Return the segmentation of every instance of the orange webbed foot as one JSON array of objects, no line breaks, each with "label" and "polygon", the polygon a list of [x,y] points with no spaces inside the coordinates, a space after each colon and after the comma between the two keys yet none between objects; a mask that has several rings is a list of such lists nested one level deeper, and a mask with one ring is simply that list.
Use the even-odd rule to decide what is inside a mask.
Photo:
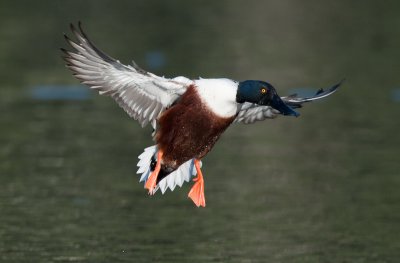
[{"label": "orange webbed foot", "polygon": [[190,197],[196,205],[198,207],[202,206],[202,208],[206,206],[205,202],[204,187],[204,181],[202,173],[200,169],[200,167],[199,160],[195,159],[194,162],[196,169],[197,173],[197,177],[192,180],[195,182],[188,195],[189,199]]},{"label": "orange webbed foot", "polygon": [[149,195],[153,195],[154,194],[154,190],[156,186],[157,182],[157,179],[159,172],[161,168],[161,160],[163,153],[160,149],[157,154],[157,162],[156,166],[154,170],[150,175],[147,180],[145,184],[145,188],[149,190]]}]

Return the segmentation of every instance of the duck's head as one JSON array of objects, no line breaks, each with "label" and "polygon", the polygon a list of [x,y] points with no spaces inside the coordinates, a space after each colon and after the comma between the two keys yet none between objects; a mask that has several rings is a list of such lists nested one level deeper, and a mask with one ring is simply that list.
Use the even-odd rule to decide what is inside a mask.
[{"label": "duck's head", "polygon": [[248,80],[240,82],[237,91],[236,100],[238,103],[242,103],[246,102],[255,103],[259,105],[270,106],[282,113],[284,115],[300,116],[300,114],[292,109],[291,107],[285,104],[277,93],[273,86],[267,82],[255,80]]}]

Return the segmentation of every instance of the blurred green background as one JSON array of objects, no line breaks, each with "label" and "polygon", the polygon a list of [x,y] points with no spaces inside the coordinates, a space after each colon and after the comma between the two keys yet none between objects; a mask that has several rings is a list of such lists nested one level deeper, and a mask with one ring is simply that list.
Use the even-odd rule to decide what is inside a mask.
[{"label": "blurred green background", "polygon": [[[0,5],[0,262],[336,262],[398,262],[400,255],[400,133],[400,1],[315,1],[182,1],[17,1],[1,0]],[[306,105],[300,118],[283,117],[250,125],[233,125],[203,161],[206,186],[207,208],[198,210],[187,197],[191,183],[164,195],[147,196],[135,173],[138,154],[152,143],[150,128],[142,129],[110,99],[91,92],[82,100],[45,100],[32,95],[37,87],[78,85],[60,58],[59,47],[67,47],[61,33],[69,33],[69,22],[82,21],[87,33],[102,50],[125,63],[133,59],[145,69],[169,77],[181,75],[191,78],[226,77],[238,80],[259,79],[271,82],[282,96],[297,88],[316,88],[327,87],[346,77],[346,82],[338,92],[322,102]]]}]

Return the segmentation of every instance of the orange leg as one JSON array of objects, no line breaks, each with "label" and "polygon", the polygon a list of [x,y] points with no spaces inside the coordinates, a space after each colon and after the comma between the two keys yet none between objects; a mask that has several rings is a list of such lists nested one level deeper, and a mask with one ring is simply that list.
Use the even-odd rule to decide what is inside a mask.
[{"label": "orange leg", "polygon": [[152,195],[155,193],[153,191],[156,186],[157,179],[161,166],[161,161],[163,154],[163,153],[160,149],[157,154],[157,162],[156,166],[154,170],[150,175],[147,180],[145,184],[145,188],[149,190],[149,194]]},{"label": "orange leg", "polygon": [[197,177],[192,180],[196,182],[195,183],[188,194],[189,199],[190,197],[196,205],[198,207],[203,206],[201,207],[205,207],[206,203],[205,204],[204,185],[204,181],[202,173],[200,169],[200,161],[196,159],[195,158],[194,163],[197,173]]}]

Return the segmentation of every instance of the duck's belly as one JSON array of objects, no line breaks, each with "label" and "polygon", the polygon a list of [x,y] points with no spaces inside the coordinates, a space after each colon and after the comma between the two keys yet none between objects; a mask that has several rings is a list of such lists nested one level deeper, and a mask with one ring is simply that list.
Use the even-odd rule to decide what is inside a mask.
[{"label": "duck's belly", "polygon": [[169,173],[176,169],[185,162],[193,158],[201,159],[209,152],[221,135],[233,121],[235,116],[228,118],[222,118],[212,113],[203,105],[194,88],[190,86],[187,91],[176,104],[164,112],[160,117],[158,121],[158,127],[156,135],[156,141],[158,146],[163,152],[163,158],[162,166],[165,171]]}]

